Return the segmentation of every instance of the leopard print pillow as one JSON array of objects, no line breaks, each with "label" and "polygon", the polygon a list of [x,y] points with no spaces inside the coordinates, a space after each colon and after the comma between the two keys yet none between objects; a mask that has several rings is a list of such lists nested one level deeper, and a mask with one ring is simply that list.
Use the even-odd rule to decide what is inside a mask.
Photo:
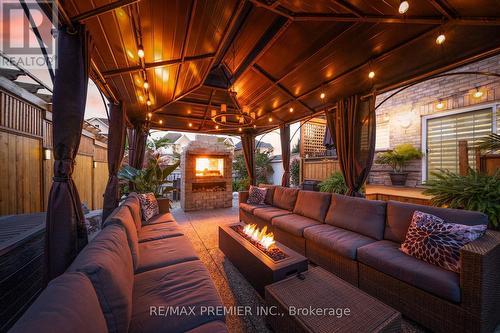
[{"label": "leopard print pillow", "polygon": [[404,242],[401,245],[401,251],[416,258],[441,267],[445,269],[459,273],[460,271],[460,249],[470,242],[484,235],[487,225],[478,225],[470,226],[446,222],[442,219],[436,216],[418,211],[415,211]]},{"label": "leopard print pillow", "polygon": [[140,201],[141,207],[142,217],[145,222],[147,222],[154,216],[159,214],[159,208],[158,203],[153,193],[146,193],[144,194],[139,194],[138,196]]},{"label": "leopard print pillow", "polygon": [[249,196],[247,200],[248,205],[249,204],[253,204],[255,205],[264,204],[265,199],[266,197],[267,189],[265,188],[261,188],[254,186],[250,186],[249,192]]}]

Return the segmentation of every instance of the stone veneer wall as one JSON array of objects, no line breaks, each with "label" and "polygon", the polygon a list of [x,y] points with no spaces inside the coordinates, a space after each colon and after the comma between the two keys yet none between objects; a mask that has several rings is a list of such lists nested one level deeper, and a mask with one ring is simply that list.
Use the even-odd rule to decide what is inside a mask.
[{"label": "stone veneer wall", "polygon": [[[196,140],[189,143],[183,150],[181,157],[181,208],[185,211],[220,208],[232,207],[232,164],[234,152],[233,148],[217,141],[217,137],[211,137],[197,136]],[[224,177],[206,177],[204,178],[195,176],[195,159],[197,155],[202,156],[219,155],[224,158]],[[226,191],[214,191],[192,192],[192,183],[212,183],[215,182],[225,182]]]},{"label": "stone veneer wall", "polygon": [[[500,101],[500,81],[497,77],[470,75],[459,75],[440,78],[421,83],[398,94],[387,101],[376,111],[377,131],[377,140],[381,141],[381,128],[387,126],[389,131],[388,150],[399,144],[409,143],[421,149],[422,137],[421,118],[426,115],[430,115],[471,106]],[[450,72],[471,71],[476,71],[500,73],[500,54],[469,65],[461,67]],[[390,185],[390,179],[387,173],[391,169],[384,166],[374,164],[369,177],[369,183]],[[410,172],[406,186],[415,186],[421,184],[422,177],[421,160],[410,163],[406,170]],[[476,87],[483,91],[483,96],[479,98],[472,97]],[[376,105],[392,93],[388,92],[377,97]],[[435,109],[439,98],[445,103],[445,107],[440,110]]]}]

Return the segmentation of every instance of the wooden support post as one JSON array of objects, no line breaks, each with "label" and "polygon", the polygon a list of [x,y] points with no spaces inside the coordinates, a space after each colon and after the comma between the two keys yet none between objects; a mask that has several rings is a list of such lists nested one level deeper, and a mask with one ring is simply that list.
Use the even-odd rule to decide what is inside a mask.
[{"label": "wooden support post", "polygon": [[468,148],[467,141],[465,140],[460,140],[459,143],[459,173],[462,177],[468,174],[469,163],[468,162]]}]

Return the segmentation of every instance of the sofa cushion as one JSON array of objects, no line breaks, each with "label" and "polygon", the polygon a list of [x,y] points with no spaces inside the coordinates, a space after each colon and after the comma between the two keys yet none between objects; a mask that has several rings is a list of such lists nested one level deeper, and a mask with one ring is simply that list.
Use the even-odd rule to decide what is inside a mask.
[{"label": "sofa cushion", "polygon": [[293,211],[297,198],[299,191],[298,189],[294,189],[285,187],[277,186],[274,191],[273,200],[273,206],[289,211]]},{"label": "sofa cushion", "polygon": [[136,193],[131,193],[124,201],[122,205],[126,206],[130,209],[137,231],[141,231],[140,230],[142,226],[142,217],[139,198],[138,197]]},{"label": "sofa cushion", "polygon": [[183,235],[183,231],[179,225],[175,222],[169,222],[167,223],[162,223],[150,225],[145,225],[139,233],[139,243],[155,240]]},{"label": "sofa cushion", "polygon": [[136,273],[142,272],[179,263],[199,259],[189,240],[184,236],[178,236],[176,237],[168,238],[142,243],[139,244],[141,255],[141,260],[137,269]]},{"label": "sofa cushion", "polygon": [[384,228],[386,215],[386,204],[384,201],[370,200],[342,195],[336,194],[332,194],[331,203],[328,212],[326,216],[325,223],[338,227],[359,233],[366,236],[379,240],[383,239]]},{"label": "sofa cushion", "polygon": [[330,204],[331,198],[331,194],[329,193],[306,191],[301,190],[298,194],[297,200],[293,212],[296,214],[304,216],[318,221],[323,222]]},{"label": "sofa cushion", "polygon": [[92,284],[86,275],[82,273],[74,272],[61,275],[50,282],[47,287],[11,329],[9,332],[19,333],[30,332],[52,333],[53,332],[68,332],[83,333],[88,332],[103,333],[107,332],[106,321],[102,312],[96,293]]},{"label": "sofa cushion", "polygon": [[304,237],[308,241],[313,242],[324,248],[335,252],[354,261],[357,257],[357,249],[365,245],[366,245],[377,241],[372,238],[347,230],[329,225],[330,224],[321,224],[304,229]]},{"label": "sofa cushion", "polygon": [[208,323],[204,324],[186,332],[187,333],[227,333],[229,332],[227,327],[225,323],[221,321],[213,321]]},{"label": "sofa cushion", "polygon": [[126,232],[128,244],[129,245],[133,261],[134,269],[136,269],[139,261],[140,261],[140,256],[138,244],[138,235],[137,231],[130,209],[126,206],[123,205],[116,208],[103,224],[103,228],[109,225],[116,224],[123,226]]},{"label": "sofa cushion", "polygon": [[[222,309],[222,302],[208,272],[201,261],[195,260],[145,272],[136,275],[134,287],[134,301],[132,319],[129,332],[184,332],[209,322],[218,320],[223,322],[224,316],[200,311],[209,307]],[[188,309],[192,306],[195,313],[165,315],[166,310],[178,308]]]},{"label": "sofa cushion", "polygon": [[460,290],[460,279],[459,274],[452,272],[405,254],[399,250],[399,243],[383,240],[362,247],[358,249],[358,261],[395,278],[440,297],[453,302],[460,302],[461,293]]},{"label": "sofa cushion", "polygon": [[85,273],[89,278],[92,283],[98,297],[107,325],[109,332],[127,332],[131,316],[132,306],[132,291],[134,278],[133,271],[132,259],[129,247],[127,243],[127,236],[121,225],[113,224],[103,229],[80,253],[75,259],[68,269],[68,273],[77,271]]},{"label": "sofa cushion", "polygon": [[290,214],[278,217],[272,219],[272,225],[291,234],[301,237],[303,236],[304,229],[320,224],[321,222],[299,215],[295,214]]},{"label": "sofa cushion", "polygon": [[484,235],[487,225],[466,226],[461,224],[449,223],[431,214],[415,211],[404,242],[401,245],[401,251],[416,258],[455,272],[460,273],[460,249],[467,244],[476,239]]},{"label": "sofa cushion", "polygon": [[253,214],[258,217],[270,223],[273,218],[285,215],[291,214],[291,212],[290,211],[274,207],[267,207],[263,208],[258,208],[253,211]]},{"label": "sofa cushion", "polygon": [[254,210],[258,208],[263,208],[268,207],[270,206],[265,204],[261,205],[257,205],[245,203],[239,203],[239,208],[249,213],[253,213]]},{"label": "sofa cushion", "polygon": [[264,199],[264,204],[269,205],[273,205],[273,200],[275,188],[277,187],[277,185],[265,184],[259,184],[259,187],[268,189],[267,190],[266,195],[265,201]]},{"label": "sofa cushion", "polygon": [[162,223],[171,222],[175,221],[175,219],[171,213],[160,213],[160,214],[153,216],[147,223],[147,225],[152,225]]},{"label": "sofa cushion", "polygon": [[480,212],[464,210],[442,208],[429,206],[392,201],[388,201],[387,206],[387,217],[384,235],[384,239],[402,243],[404,240],[414,212],[418,210],[425,213],[431,214],[448,221],[453,221],[454,223],[468,225],[488,224],[488,216]]}]

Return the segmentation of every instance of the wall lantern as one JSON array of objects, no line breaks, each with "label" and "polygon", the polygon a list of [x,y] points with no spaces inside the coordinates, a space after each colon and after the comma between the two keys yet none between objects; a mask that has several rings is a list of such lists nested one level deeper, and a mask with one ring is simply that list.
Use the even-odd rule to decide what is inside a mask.
[{"label": "wall lantern", "polygon": [[51,158],[51,150],[47,148],[43,149],[43,159],[46,160],[50,160]]}]

